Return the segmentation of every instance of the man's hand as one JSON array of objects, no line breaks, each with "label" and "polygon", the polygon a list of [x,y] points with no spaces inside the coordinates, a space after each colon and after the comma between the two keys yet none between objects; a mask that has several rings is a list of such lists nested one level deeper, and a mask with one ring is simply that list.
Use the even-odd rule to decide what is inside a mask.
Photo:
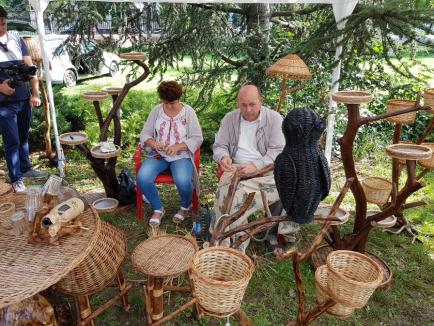
[{"label": "man's hand", "polygon": [[10,87],[8,84],[8,80],[4,80],[0,85],[0,92],[4,94],[9,96],[15,93],[15,89]]},{"label": "man's hand", "polygon": [[31,107],[34,108],[32,107],[37,107],[41,105],[41,101],[39,97],[40,96],[32,96],[29,101]]},{"label": "man's hand", "polygon": [[252,163],[245,163],[238,165],[237,170],[243,174],[248,174],[256,172],[258,170],[256,166]]},{"label": "man's hand", "polygon": [[166,148],[166,154],[170,156],[174,156],[178,154],[178,152],[182,151],[184,149],[184,145],[182,144],[177,144],[170,146]]},{"label": "man's hand", "polygon": [[229,156],[225,155],[220,161],[220,163],[219,163],[222,168],[223,171],[228,172],[233,171],[232,160]]}]

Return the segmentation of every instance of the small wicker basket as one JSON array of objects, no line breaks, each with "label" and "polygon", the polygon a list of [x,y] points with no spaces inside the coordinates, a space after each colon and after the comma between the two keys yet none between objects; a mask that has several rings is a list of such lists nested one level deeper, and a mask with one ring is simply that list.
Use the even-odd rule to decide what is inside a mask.
[{"label": "small wicker basket", "polygon": [[26,36],[22,38],[27,47],[29,51],[32,61],[35,63],[42,61],[42,57],[41,53],[39,40],[35,37],[32,37]]},{"label": "small wicker basket", "polygon": [[[320,305],[325,303],[330,297],[328,290],[327,284],[328,282],[327,265],[323,265],[316,269],[315,276],[315,292],[317,297],[317,301]],[[354,311],[354,308],[350,307],[337,303],[329,309],[328,308],[326,312],[334,316],[342,318],[346,318],[352,315]]]},{"label": "small wicker basket", "polygon": [[424,105],[426,106],[430,106],[431,108],[428,112],[434,113],[434,88],[426,88],[424,92]]},{"label": "small wicker basket", "polygon": [[[394,112],[406,109],[413,107],[416,103],[417,102],[412,100],[396,99],[392,99],[387,101],[387,112]],[[413,124],[416,116],[417,111],[412,111],[414,112],[410,112],[386,118],[388,121],[399,124]]]},{"label": "small wicker basket", "polygon": [[426,143],[422,143],[423,146],[428,147],[432,149],[433,153],[430,159],[426,159],[420,160],[418,162],[422,167],[434,170],[434,142],[428,142]]},{"label": "small wicker basket", "polygon": [[361,308],[365,306],[375,289],[381,284],[383,277],[383,273],[379,265],[373,260],[367,256],[358,252],[343,250],[338,250],[330,253],[327,258],[328,280],[328,287],[329,293],[333,300],[348,307]]},{"label": "small wicker basket", "polygon": [[89,295],[99,291],[104,288],[115,278],[118,271],[127,254],[127,243],[124,234],[118,229],[104,221],[101,221],[101,230],[98,238],[92,250],[79,265],[56,284],[56,289],[69,294],[82,295]]},{"label": "small wicker basket", "polygon": [[368,177],[363,180],[361,184],[368,202],[376,204],[381,205],[385,204],[388,200],[392,190],[392,183],[385,179],[377,177]]},{"label": "small wicker basket", "polygon": [[198,251],[193,258],[190,265],[190,277],[193,285],[194,295],[197,299],[200,305],[208,314],[220,317],[229,316],[236,312],[240,307],[244,294],[250,279],[254,271],[254,264],[248,256],[231,248],[221,247],[210,247]]}]

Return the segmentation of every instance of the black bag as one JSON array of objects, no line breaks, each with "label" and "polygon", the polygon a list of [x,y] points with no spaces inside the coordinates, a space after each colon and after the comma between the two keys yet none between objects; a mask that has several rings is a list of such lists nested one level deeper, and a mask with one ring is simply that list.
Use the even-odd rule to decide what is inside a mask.
[{"label": "black bag", "polygon": [[118,177],[119,185],[119,192],[118,199],[120,204],[128,204],[135,203],[136,199],[136,184],[134,180],[133,180],[130,172],[128,168],[123,168],[125,169],[122,169]]}]

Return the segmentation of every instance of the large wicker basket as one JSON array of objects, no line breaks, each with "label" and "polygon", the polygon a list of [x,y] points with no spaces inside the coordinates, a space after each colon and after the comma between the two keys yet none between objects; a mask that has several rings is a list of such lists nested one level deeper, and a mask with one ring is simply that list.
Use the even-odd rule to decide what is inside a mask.
[{"label": "large wicker basket", "polygon": [[385,179],[377,177],[368,177],[363,180],[361,184],[368,202],[376,204],[381,205],[385,204],[387,202],[392,190],[392,183]]},{"label": "large wicker basket", "polygon": [[[396,99],[392,99],[387,101],[387,112],[396,112],[405,109],[413,107],[416,103],[417,102],[412,100]],[[414,112],[410,112],[402,114],[396,116],[388,117],[387,120],[399,124],[413,124],[416,116],[416,111],[412,111]]]},{"label": "large wicker basket", "polygon": [[200,305],[208,314],[221,317],[233,315],[239,308],[249,281],[254,271],[254,265],[250,258],[244,254],[231,248],[221,247],[211,247],[198,251],[194,256],[190,266],[190,276],[194,291],[194,295],[197,299]]},{"label": "large wicker basket", "polygon": [[434,113],[434,88],[426,88],[424,92],[424,104],[425,106],[429,106],[432,108],[428,112]]},{"label": "large wicker basket", "polygon": [[[323,304],[330,298],[330,294],[328,293],[328,289],[327,285],[328,281],[327,265],[323,265],[316,269],[315,276],[315,290],[318,304]],[[354,312],[354,308],[350,307],[337,303],[329,309],[328,308],[326,312],[332,315],[337,317],[344,318],[351,316]]]},{"label": "large wicker basket", "polygon": [[80,264],[56,284],[56,288],[61,291],[66,293],[80,295],[89,295],[99,291],[107,286],[116,276],[117,272],[126,256],[127,252],[127,243],[124,234],[119,230],[106,222],[101,221],[101,229],[98,240],[93,249]]},{"label": "large wicker basket", "polygon": [[433,154],[430,159],[419,160],[418,162],[422,167],[434,170],[434,142],[429,142],[425,143],[422,143],[423,146],[431,148],[433,152]]},{"label": "large wicker basket", "polygon": [[327,258],[328,280],[328,287],[329,293],[333,300],[348,307],[361,308],[365,306],[373,292],[382,283],[383,273],[379,265],[373,260],[367,256],[358,252],[343,250],[338,250],[330,253]]}]

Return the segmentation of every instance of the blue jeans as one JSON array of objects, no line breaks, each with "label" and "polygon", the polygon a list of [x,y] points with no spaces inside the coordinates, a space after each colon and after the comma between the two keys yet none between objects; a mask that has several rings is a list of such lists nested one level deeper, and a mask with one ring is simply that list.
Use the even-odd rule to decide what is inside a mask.
[{"label": "blue jeans", "polygon": [[155,182],[156,177],[162,172],[166,170],[170,170],[181,199],[181,207],[186,208],[190,206],[192,200],[193,182],[193,174],[194,168],[191,159],[187,158],[180,159],[172,162],[168,162],[163,159],[147,158],[142,164],[138,173],[137,180],[141,191],[150,202],[153,210],[161,210],[163,206],[160,200],[157,188]]},{"label": "blue jeans", "polygon": [[29,158],[29,146],[28,142],[30,123],[32,114],[32,110],[28,100],[13,102],[0,106],[0,130],[2,135],[6,160],[9,172],[9,176],[12,183],[20,179],[24,173],[31,169]]}]

